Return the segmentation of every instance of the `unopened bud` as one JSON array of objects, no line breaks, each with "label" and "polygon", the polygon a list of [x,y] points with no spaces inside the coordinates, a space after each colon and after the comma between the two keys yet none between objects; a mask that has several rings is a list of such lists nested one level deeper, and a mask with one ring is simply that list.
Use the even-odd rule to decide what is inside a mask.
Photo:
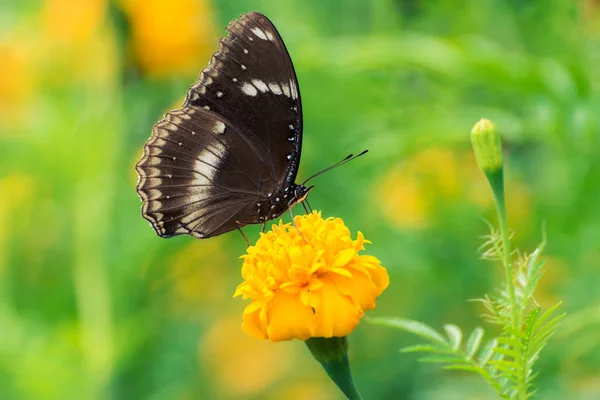
[{"label": "unopened bud", "polygon": [[503,155],[500,135],[495,125],[488,119],[482,118],[473,128],[471,132],[471,141],[479,168],[487,175],[502,170],[503,166]]}]

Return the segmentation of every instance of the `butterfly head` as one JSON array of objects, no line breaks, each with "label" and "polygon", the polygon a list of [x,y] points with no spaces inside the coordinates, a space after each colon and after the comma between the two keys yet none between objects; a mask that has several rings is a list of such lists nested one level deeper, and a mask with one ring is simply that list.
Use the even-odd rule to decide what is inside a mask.
[{"label": "butterfly head", "polygon": [[307,197],[310,192],[314,187],[315,186],[310,186],[308,187],[302,184],[298,185],[294,185],[293,190],[293,197],[289,204],[289,207],[293,207],[295,205],[304,201]]}]

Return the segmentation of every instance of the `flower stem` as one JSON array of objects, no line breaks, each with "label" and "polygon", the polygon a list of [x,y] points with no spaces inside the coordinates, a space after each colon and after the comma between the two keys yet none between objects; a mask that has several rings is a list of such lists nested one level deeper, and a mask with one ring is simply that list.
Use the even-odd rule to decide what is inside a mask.
[{"label": "flower stem", "polygon": [[348,341],[346,336],[342,337],[322,338],[319,337],[307,339],[305,343],[315,359],[320,362],[322,366],[328,375],[349,400],[363,400],[355,386],[352,378],[347,354],[348,348]]},{"label": "flower stem", "polygon": [[511,305],[512,325],[517,329],[520,327],[518,305],[516,301],[514,283],[513,270],[511,260],[511,248],[506,210],[504,188],[504,181],[503,168],[499,170],[486,174],[494,195],[498,217],[500,232],[501,230],[503,245],[503,262],[505,270],[505,275],[507,283],[507,288]]}]

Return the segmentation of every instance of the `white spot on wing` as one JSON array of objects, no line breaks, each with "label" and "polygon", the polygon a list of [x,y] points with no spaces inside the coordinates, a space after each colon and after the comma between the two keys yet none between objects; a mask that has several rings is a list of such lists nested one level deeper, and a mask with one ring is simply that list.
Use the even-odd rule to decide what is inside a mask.
[{"label": "white spot on wing", "polygon": [[160,164],[161,162],[161,158],[156,157],[152,157],[148,159],[148,162],[150,166],[156,166]]},{"label": "white spot on wing", "polygon": [[[217,172],[217,170],[221,162],[221,159],[224,155],[224,148],[217,148],[215,145],[204,149],[200,152],[194,164],[194,171],[198,172],[194,176],[192,184],[203,187],[211,184]],[[197,187],[194,192],[194,194],[198,192]]]},{"label": "white spot on wing", "polygon": [[217,134],[222,134],[225,132],[226,124],[221,121],[217,121],[214,127],[214,128],[213,132]]},{"label": "white spot on wing", "polygon": [[242,70],[246,70],[248,68],[246,66],[242,64],[241,66]]},{"label": "white spot on wing", "polygon": [[220,97],[218,98],[222,97],[223,93],[219,91],[215,94],[217,94],[217,97]]},{"label": "white spot on wing", "polygon": [[283,92],[286,97],[290,97],[290,89],[287,83],[282,83],[281,85]]},{"label": "white spot on wing", "polygon": [[294,81],[292,80],[290,80],[290,88],[291,98],[295,100],[296,98],[297,100],[297,89]]},{"label": "white spot on wing", "polygon": [[251,32],[255,34],[258,38],[265,40],[269,40],[269,39],[265,33],[261,29],[257,27],[253,27],[251,30]]},{"label": "white spot on wing", "polygon": [[252,82],[253,85],[259,90],[263,93],[264,93],[270,90],[269,89],[267,85],[261,80],[257,79],[253,79]]},{"label": "white spot on wing", "polygon": [[246,54],[248,54],[248,50],[247,49],[243,49],[243,52]]},{"label": "white spot on wing", "polygon": [[282,92],[281,88],[278,84],[274,82],[270,82],[268,85],[269,89],[275,94],[278,95],[282,94]]},{"label": "white spot on wing", "polygon": [[153,200],[162,198],[162,193],[160,190],[156,189],[149,189],[148,192],[148,198],[149,200]]},{"label": "white spot on wing", "polygon": [[243,84],[241,87],[243,93],[249,96],[256,96],[258,92],[257,91],[256,87],[246,82],[247,83],[243,83]]}]

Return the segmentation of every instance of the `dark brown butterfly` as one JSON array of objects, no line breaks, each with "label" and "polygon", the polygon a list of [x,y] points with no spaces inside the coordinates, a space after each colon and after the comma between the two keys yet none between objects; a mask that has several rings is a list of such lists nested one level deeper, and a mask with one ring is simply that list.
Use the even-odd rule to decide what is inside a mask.
[{"label": "dark brown butterfly", "polygon": [[161,237],[188,234],[198,238],[209,238],[251,224],[261,223],[278,217],[295,204],[305,199],[311,188],[295,182],[300,160],[302,139],[302,112],[299,88],[293,65],[282,39],[275,27],[263,14],[250,12],[231,22],[209,64],[189,90],[181,108],[170,112],[154,126],[151,137],[145,144],[143,156],[136,166],[139,177],[137,191],[143,202],[142,213]]}]

